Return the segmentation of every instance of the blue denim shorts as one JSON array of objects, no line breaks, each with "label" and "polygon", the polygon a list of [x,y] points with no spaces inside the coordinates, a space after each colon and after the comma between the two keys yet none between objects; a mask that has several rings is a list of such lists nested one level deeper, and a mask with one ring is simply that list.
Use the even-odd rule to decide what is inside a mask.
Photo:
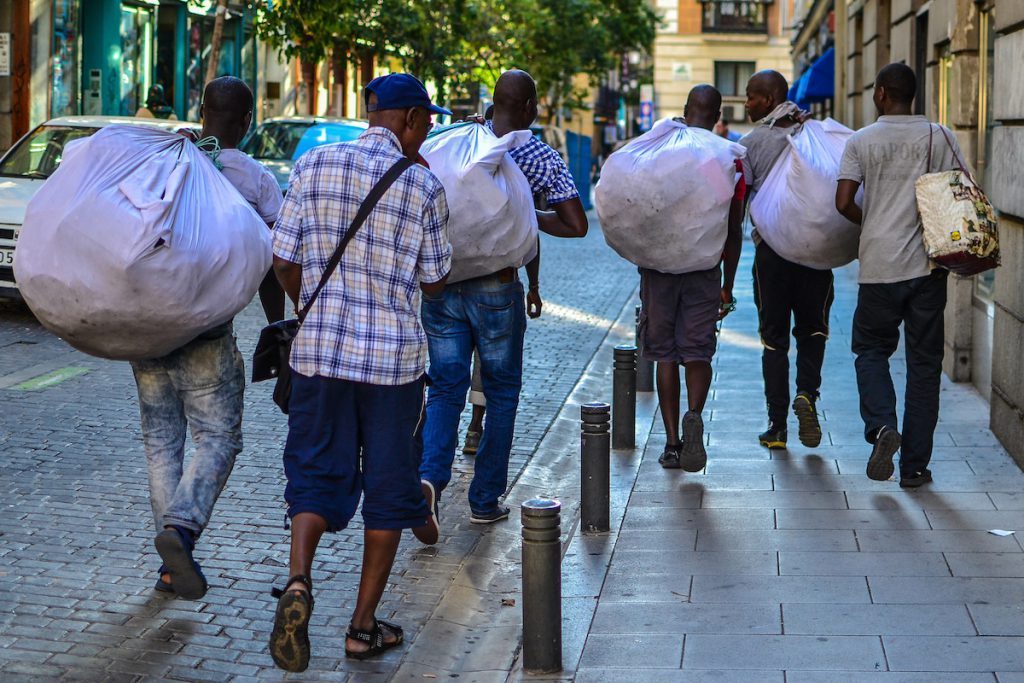
[{"label": "blue denim shorts", "polygon": [[285,492],[289,518],[301,513],[314,513],[326,519],[328,532],[347,528],[362,498],[362,515],[366,529],[385,530],[413,528],[427,523],[430,511],[422,492],[418,471],[422,448],[421,433],[424,399],[424,380],[400,386],[380,386],[318,376],[307,377],[293,371],[293,383],[288,416],[289,430],[283,457],[287,484]]}]

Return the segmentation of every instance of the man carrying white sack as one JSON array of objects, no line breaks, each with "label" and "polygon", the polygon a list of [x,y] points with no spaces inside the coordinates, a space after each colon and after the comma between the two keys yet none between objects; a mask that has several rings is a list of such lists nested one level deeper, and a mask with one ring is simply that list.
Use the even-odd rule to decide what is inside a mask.
[{"label": "man carrying white sack", "polygon": [[[761,342],[763,346],[762,365],[769,424],[767,430],[758,436],[761,445],[771,449],[785,449],[788,436],[790,323],[796,340],[797,356],[796,397],[792,405],[799,424],[799,439],[804,446],[815,447],[821,443],[821,431],[816,408],[821,382],[821,372],[829,330],[828,319],[834,295],[832,271],[814,269],[785,260],[759,236],[756,224],[752,237],[755,244],[755,259],[753,271],[755,304],[758,310]],[[759,190],[776,162],[789,147],[788,138],[801,130],[801,114],[798,105],[787,101],[788,83],[777,71],[766,70],[755,73],[748,82],[746,108],[752,121],[761,124],[739,141],[747,148],[747,167],[751,183],[751,195]]]},{"label": "man carrying white sack", "polygon": [[[507,487],[507,472],[522,381],[523,350],[525,331],[524,292],[516,268],[507,267],[492,273],[447,285],[439,296],[423,296],[422,315],[429,346],[431,384],[428,395],[423,436],[424,448],[420,474],[436,519],[438,497],[450,481],[460,419],[470,382],[470,366],[474,345],[479,350],[484,393],[487,401],[486,424],[476,457],[474,475],[469,491],[470,523],[488,524],[507,519],[511,510],[499,502]],[[584,237],[589,224],[568,168],[554,150],[533,137],[509,153],[526,177],[533,192],[545,196],[553,211],[538,212],[539,229],[555,237]],[[499,138],[514,131],[528,130],[537,117],[537,89],[533,78],[524,71],[512,70],[502,74],[495,86],[493,120],[485,123]]]},{"label": "man carrying white sack", "polygon": [[[241,422],[243,409],[244,367],[233,333],[231,320],[199,335],[196,339],[163,357],[131,362],[138,389],[143,440],[148,463],[151,503],[159,532],[154,542],[164,564],[160,567],[155,589],[193,600],[203,597],[209,587],[200,567],[193,557],[194,545],[208,522],[214,506],[242,448]],[[211,154],[226,176],[265,221],[273,222],[282,200],[272,175],[261,165],[235,149],[251,125],[253,94],[242,80],[224,76],[208,83],[202,106],[203,127],[201,138],[215,138],[220,153]],[[185,437],[190,426],[196,447],[188,466],[184,466]]]},{"label": "man carrying white sack", "polygon": [[[738,177],[728,214],[726,243],[720,262],[710,269],[673,274],[641,267],[641,297],[643,305],[639,336],[640,350],[644,357],[657,363],[657,387],[660,409],[668,440],[659,461],[663,468],[698,472],[705,467],[708,458],[704,444],[702,414],[712,382],[712,361],[716,348],[716,326],[736,306],[732,292],[742,244],[742,211],[745,188],[741,161],[735,160]],[[720,117],[721,94],[710,85],[698,85],[690,91],[684,111],[687,127],[712,131]],[[688,409],[682,419],[682,436],[680,440],[680,365],[684,367]],[[718,224],[710,227],[714,231],[727,228]]]}]

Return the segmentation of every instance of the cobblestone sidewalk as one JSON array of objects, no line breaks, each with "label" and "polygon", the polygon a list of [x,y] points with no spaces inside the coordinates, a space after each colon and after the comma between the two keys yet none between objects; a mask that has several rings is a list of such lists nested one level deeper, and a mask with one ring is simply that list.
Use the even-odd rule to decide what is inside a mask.
[{"label": "cobblestone sidewalk", "polygon": [[[247,387],[244,449],[196,554],[213,586],[204,600],[193,603],[153,594],[151,588],[159,561],[152,547],[152,525],[134,385],[128,364],[103,361],[77,353],[42,329],[24,310],[8,306],[0,312],[0,449],[5,459],[0,475],[0,591],[6,597],[0,616],[0,680],[153,680],[216,681],[284,678],[264,651],[274,606],[268,589],[285,578],[287,554],[280,455],[287,425],[271,401],[269,385]],[[513,478],[525,466],[637,284],[636,271],[606,248],[596,226],[584,241],[544,239],[542,272],[543,318],[531,322],[527,336],[524,387],[511,468]],[[409,535],[402,548],[379,616],[399,621],[412,642],[484,532],[469,526],[465,490],[473,462],[458,457],[456,478],[444,499],[445,538],[436,548],[421,548]],[[294,679],[388,681],[402,661],[402,649],[373,662],[354,664],[343,659],[343,635],[354,601],[361,550],[361,529],[356,525],[324,542],[315,571],[317,606],[311,628],[314,654],[309,671]],[[243,356],[250,356],[263,313],[253,304],[235,322]]]}]

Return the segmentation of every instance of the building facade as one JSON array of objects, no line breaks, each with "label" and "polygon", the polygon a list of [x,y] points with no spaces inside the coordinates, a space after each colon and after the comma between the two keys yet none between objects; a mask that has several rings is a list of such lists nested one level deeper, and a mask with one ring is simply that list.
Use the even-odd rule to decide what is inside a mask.
[{"label": "building facade", "polygon": [[[956,382],[971,382],[991,404],[991,428],[1019,462],[1024,466],[1024,192],[1024,82],[1019,73],[1024,60],[1024,0],[814,0],[801,7],[799,35],[824,36],[837,47],[835,117],[855,129],[876,120],[872,97],[875,74],[886,63],[901,62],[910,65],[918,75],[917,111],[952,129],[978,180],[1000,213],[1001,268],[972,278],[950,277],[946,324],[945,371]],[[805,62],[805,42],[794,41],[794,56],[798,70]]]},{"label": "building facade", "polygon": [[789,78],[793,68],[790,52],[790,29],[793,19],[793,0],[656,0],[655,5],[662,20],[654,47],[655,119],[682,114],[687,94],[693,86],[702,83],[713,84],[723,94],[723,116],[735,130],[748,130],[744,106],[746,82],[754,72],[763,69],[776,69]]},{"label": "building facade", "polygon": [[[133,115],[145,103],[150,86],[162,85],[166,100],[180,120],[197,120],[209,57],[214,20],[214,2],[197,3],[180,0],[7,0],[0,10],[0,34],[7,32],[11,54],[15,55],[9,77],[0,76],[0,151],[33,127],[53,117],[72,115]],[[257,90],[258,72],[257,48],[251,10],[246,3],[232,2],[225,25],[217,73],[240,76]]]}]

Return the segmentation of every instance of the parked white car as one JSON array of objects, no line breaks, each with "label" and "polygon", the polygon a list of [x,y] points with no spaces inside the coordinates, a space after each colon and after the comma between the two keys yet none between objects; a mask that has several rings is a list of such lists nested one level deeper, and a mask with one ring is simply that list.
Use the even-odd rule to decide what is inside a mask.
[{"label": "parked white car", "polygon": [[0,159],[0,298],[20,299],[13,273],[15,245],[23,222],[27,204],[49,176],[54,172],[60,163],[65,145],[75,139],[89,136],[105,126],[114,125],[140,125],[172,130],[187,128],[202,129],[199,123],[128,117],[73,116],[53,119],[35,128],[16,143]]}]

